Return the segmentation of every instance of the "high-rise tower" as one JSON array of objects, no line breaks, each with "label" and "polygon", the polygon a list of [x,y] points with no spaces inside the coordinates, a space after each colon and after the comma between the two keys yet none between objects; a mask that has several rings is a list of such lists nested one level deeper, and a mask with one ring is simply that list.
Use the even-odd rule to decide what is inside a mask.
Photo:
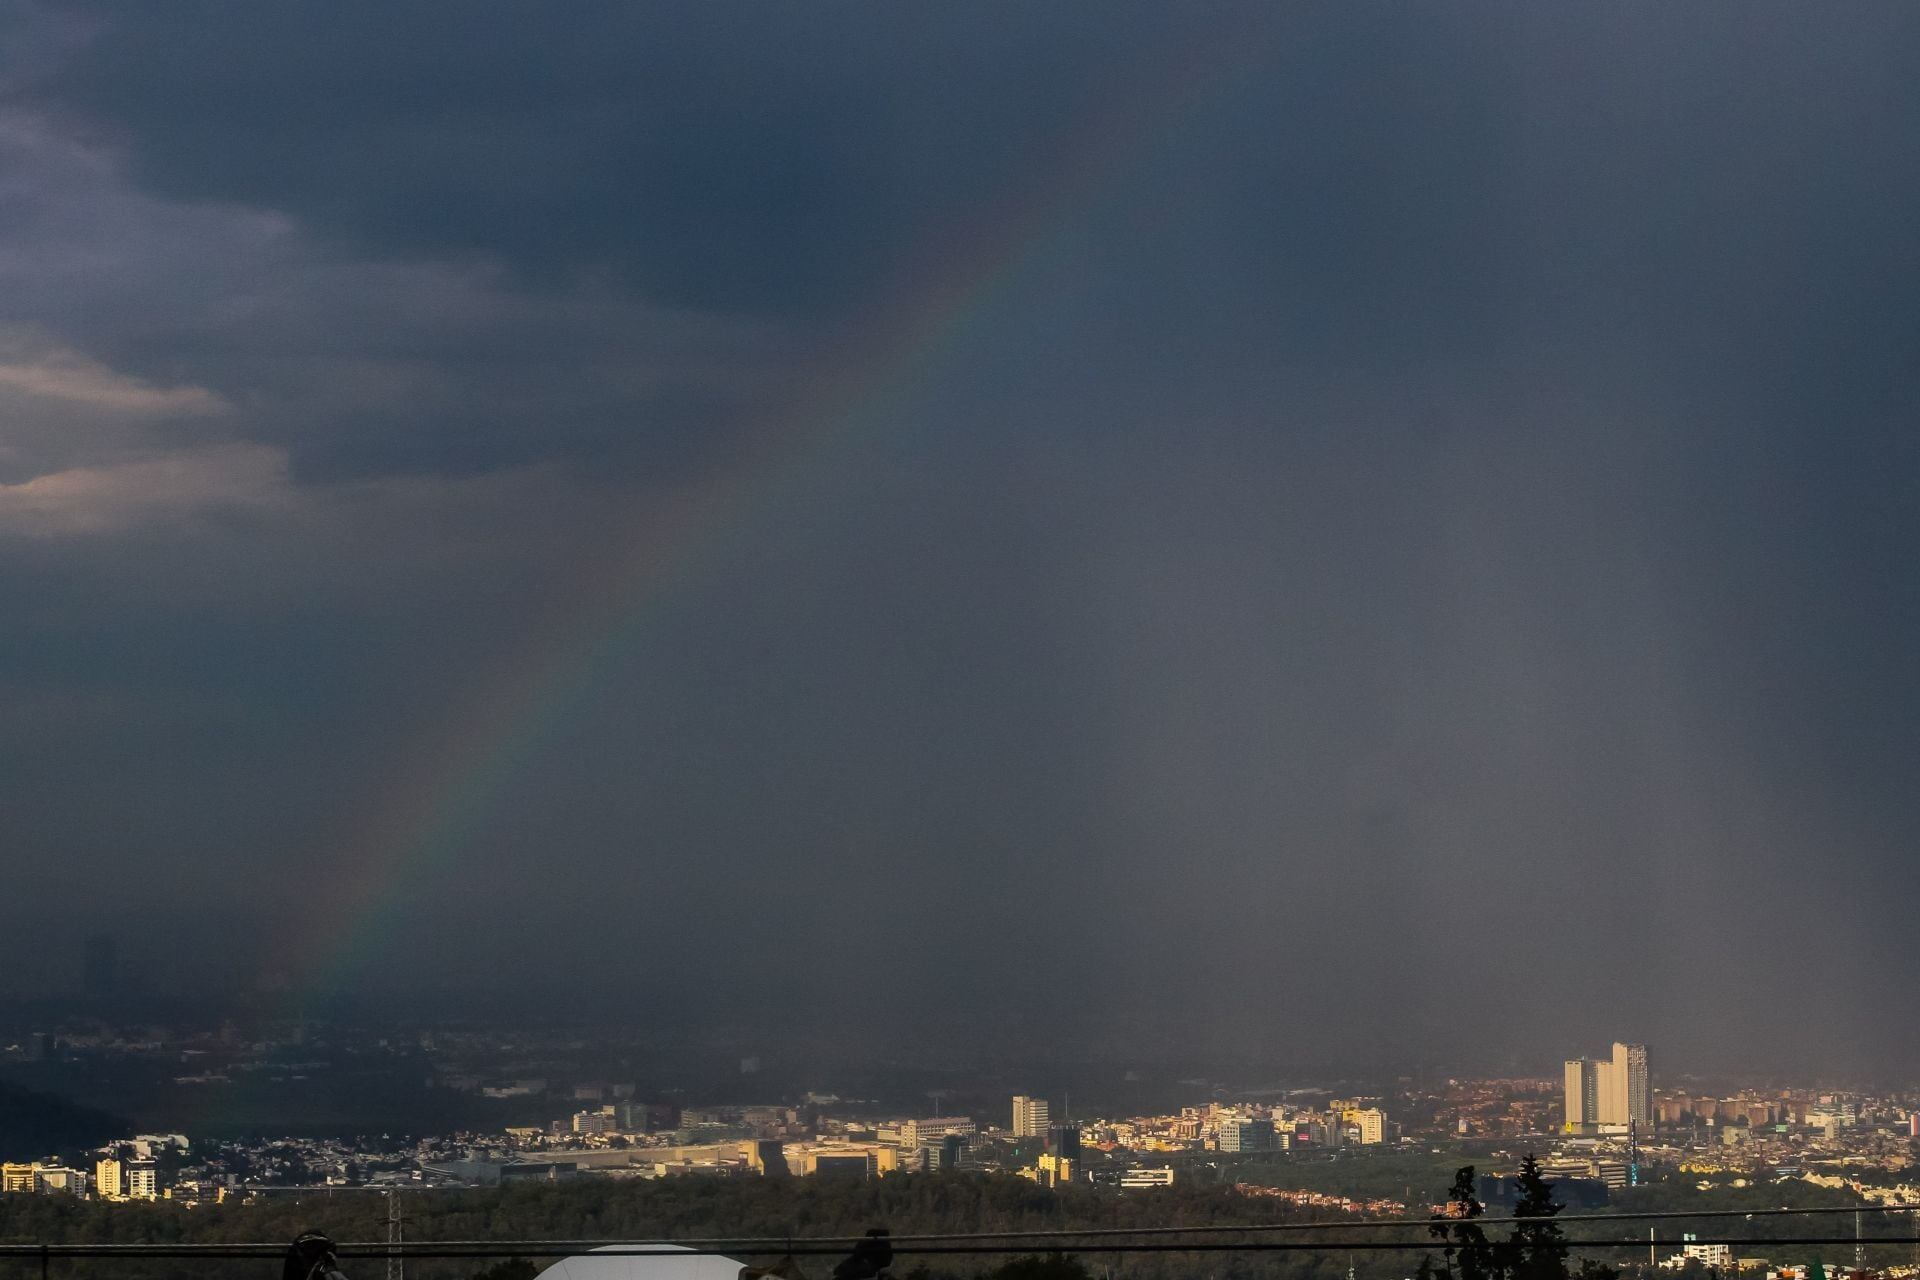
[{"label": "high-rise tower", "polygon": [[1616,1042],[1609,1057],[1599,1060],[1584,1058],[1565,1060],[1564,1081],[1566,1100],[1566,1128],[1571,1131],[1599,1128],[1616,1134],[1633,1129],[1646,1133],[1653,1127],[1653,1111],[1646,1046]]},{"label": "high-rise tower", "polygon": [[1017,1094],[1012,1100],[1012,1132],[1015,1137],[1045,1136],[1050,1120],[1050,1107],[1046,1099]]},{"label": "high-rise tower", "polygon": [[1565,1129],[1569,1132],[1578,1132],[1599,1124],[1601,1067],[1605,1065],[1588,1058],[1568,1059],[1565,1064]]},{"label": "high-rise tower", "polygon": [[1620,1125],[1630,1125],[1644,1131],[1652,1127],[1652,1112],[1647,1051],[1645,1045],[1615,1042],[1612,1048],[1612,1061],[1609,1082],[1614,1102],[1603,1122]]}]

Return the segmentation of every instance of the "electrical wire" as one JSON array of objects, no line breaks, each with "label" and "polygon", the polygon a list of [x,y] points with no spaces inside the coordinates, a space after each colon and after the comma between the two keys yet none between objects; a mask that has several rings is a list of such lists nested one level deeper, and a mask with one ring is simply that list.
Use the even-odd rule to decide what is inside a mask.
[{"label": "electrical wire", "polygon": [[[1446,1246],[1434,1233],[1459,1227],[1711,1219],[1920,1213],[1920,1206],[1863,1205],[1681,1211],[1563,1214],[1547,1217],[1483,1216],[1471,1219],[1446,1217],[1124,1228],[1100,1228],[910,1234],[888,1237],[895,1252],[903,1254],[1250,1252],[1429,1250]],[[592,1252],[607,1256],[723,1256],[735,1253],[779,1253],[797,1256],[839,1255],[865,1237],[693,1237],[679,1241],[531,1239],[518,1241],[472,1240],[343,1243],[336,1246],[337,1256],[365,1258],[480,1258],[550,1256]],[[102,1244],[0,1243],[0,1257],[142,1257],[249,1258],[283,1256],[287,1246],[268,1242]],[[1562,1239],[1567,1248],[1592,1249],[1701,1245],[1920,1244],[1920,1236],[1706,1237],[1697,1234],[1687,1239]],[[1426,1239],[1394,1240],[1341,1238],[1303,1241],[1191,1239],[1198,1236],[1271,1236],[1277,1233],[1376,1231],[1381,1229],[1422,1230]]]},{"label": "electrical wire", "polygon": [[[1246,1241],[1120,1242],[1044,1247],[1016,1244],[916,1245],[894,1248],[897,1255],[996,1255],[1044,1253],[1095,1254],[1340,1252],[1345,1251],[1390,1252],[1436,1251],[1446,1247],[1447,1241],[1386,1241],[1378,1240],[1290,1241]],[[478,1259],[591,1255],[602,1257],[668,1257],[731,1256],[725,1251],[709,1248],[626,1247],[589,1241],[563,1242],[522,1241],[460,1247],[429,1243],[339,1245],[339,1258]],[[244,1259],[285,1257],[287,1246],[264,1243],[225,1245],[0,1244],[0,1258],[60,1259],[153,1258]],[[1663,1240],[1630,1238],[1558,1242],[1569,1250],[1676,1248],[1685,1245],[1788,1246],[1918,1245],[1920,1236],[1814,1236],[1810,1237],[1699,1237]],[[732,1252],[778,1253],[793,1256],[841,1256],[845,1249],[800,1246],[790,1248]]]}]

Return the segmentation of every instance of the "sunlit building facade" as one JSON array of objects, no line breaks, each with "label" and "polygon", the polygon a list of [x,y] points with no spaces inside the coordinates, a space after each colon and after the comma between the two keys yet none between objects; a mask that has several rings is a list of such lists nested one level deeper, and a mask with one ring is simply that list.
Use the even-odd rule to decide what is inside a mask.
[{"label": "sunlit building facade", "polygon": [[1046,1099],[1017,1094],[1012,1100],[1012,1132],[1015,1137],[1040,1137],[1045,1135],[1050,1122],[1050,1107]]}]

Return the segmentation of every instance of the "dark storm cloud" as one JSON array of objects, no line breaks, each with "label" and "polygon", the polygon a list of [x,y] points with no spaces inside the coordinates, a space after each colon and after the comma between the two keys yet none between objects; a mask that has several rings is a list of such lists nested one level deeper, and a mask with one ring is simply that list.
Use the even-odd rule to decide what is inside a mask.
[{"label": "dark storm cloud", "polygon": [[[1257,363],[1336,368],[1443,361],[1512,368],[1552,359],[1603,391],[1615,383],[1726,365],[1764,403],[1797,391],[1767,381],[1816,360],[1819,396],[1870,394],[1903,363],[1895,307],[1913,272],[1858,238],[1807,233],[1838,220],[1897,236],[1908,193],[1888,176],[1912,169],[1909,130],[1878,127],[1902,87],[1875,54],[1909,34],[1900,14],[1866,15],[1842,31],[1785,8],[1757,15],[1571,12],[1110,7],[1099,15],[965,6],[907,15],[854,6],[609,6],[558,18],[537,6],[349,5],[244,6],[87,6],[104,28],[39,92],[123,141],[135,173],[154,192],[284,211],[308,230],[378,255],[503,264],[521,284],[615,280],[657,306],[806,317],[783,354],[800,360],[818,323],[886,290],[910,292],[1024,198],[1048,199],[1053,167],[1102,148],[1119,154],[1073,227],[1081,260],[1064,271],[1050,345],[1091,362],[1121,359],[1149,393],[1203,370],[1239,380]],[[303,425],[287,432],[301,464],[321,470],[512,465],[534,456],[622,456],[777,410],[780,381],[758,402],[705,382],[594,394],[607,375],[585,357],[532,359],[545,344],[523,328],[500,333],[530,356],[517,362],[469,342],[463,399],[414,393],[407,415],[328,439]],[[548,331],[617,348],[604,307]],[[491,369],[550,405],[538,426]],[[374,316],[373,347],[408,343]],[[333,331],[366,332],[351,313]]]},{"label": "dark storm cloud", "polygon": [[127,132],[142,178],[166,193],[290,209],[315,228],[388,253],[486,253],[534,275],[610,269],[667,304],[816,311],[858,296],[905,259],[920,228],[961,211],[1081,99],[1102,89],[1166,24],[1138,5],[1117,26],[1010,6],[907,12],[835,6],[586,3],[563,14],[532,4],[312,4],[260,9],[215,1],[162,14],[142,5],[106,6],[107,29],[53,85],[60,98]]},{"label": "dark storm cloud", "polygon": [[[1294,1052],[1301,1035],[1408,1052],[1560,1052],[1639,1035],[1703,1062],[1779,1051],[1779,1008],[1862,1061],[1894,1062],[1912,1041],[1875,1014],[1920,974],[1896,915],[1915,832],[1918,458],[1913,431],[1920,122],[1911,9],[1665,6],[362,5],[16,5],[0,132],[0,589],[0,679],[19,711],[0,747],[32,792],[8,811],[24,845],[48,851],[29,896],[55,902],[124,871],[122,900],[277,904],[332,861],[525,633],[555,622],[554,589],[670,496],[706,519],[633,597],[639,623],[487,797],[451,868],[406,900],[388,951],[421,978],[518,979],[472,938],[535,932],[570,974],[700,990],[716,1008],[746,1008],[773,986],[808,1007],[939,1008],[989,1021],[1002,991],[1047,972],[1056,1005],[1244,1028],[1245,1043]],[[861,424],[715,501],[701,498],[821,369],[837,372]],[[961,945],[916,948],[819,991],[790,961],[855,919],[923,923],[929,903],[960,922]],[[997,243],[914,360],[861,364],[885,307]],[[637,964],[624,925],[582,926],[580,903],[613,903],[669,940]],[[1517,1023],[1504,992],[1538,963],[1558,996]],[[686,946],[707,922],[729,929],[729,947]]]}]

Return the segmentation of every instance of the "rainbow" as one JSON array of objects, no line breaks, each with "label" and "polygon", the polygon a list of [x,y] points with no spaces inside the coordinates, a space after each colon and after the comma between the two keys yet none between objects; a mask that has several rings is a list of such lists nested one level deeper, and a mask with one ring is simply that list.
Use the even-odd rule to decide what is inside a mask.
[{"label": "rainbow", "polygon": [[804,472],[803,464],[894,420],[890,414],[1048,250],[1060,228],[1096,200],[1113,176],[1173,130],[1194,105],[1256,64],[1262,33],[1235,28],[1175,49],[1129,94],[1055,137],[1034,166],[1035,180],[984,208],[972,222],[972,234],[925,244],[897,290],[864,311],[835,355],[797,386],[780,415],[749,425],[745,444],[722,470],[632,522],[551,609],[510,659],[474,686],[464,705],[407,753],[420,766],[398,771],[351,838],[324,861],[324,883],[311,887],[298,925],[283,932],[279,967],[294,976],[294,992],[335,990],[376,957],[399,915],[466,847],[504,785],[595,685],[596,679],[726,535],[745,526],[754,510]]}]

